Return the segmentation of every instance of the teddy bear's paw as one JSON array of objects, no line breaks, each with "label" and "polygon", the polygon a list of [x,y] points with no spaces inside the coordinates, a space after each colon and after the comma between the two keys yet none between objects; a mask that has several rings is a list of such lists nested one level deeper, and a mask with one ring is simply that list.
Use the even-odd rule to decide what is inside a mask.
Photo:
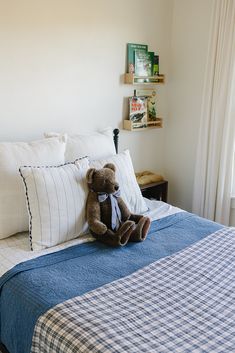
[{"label": "teddy bear's paw", "polygon": [[151,223],[149,218],[147,217],[142,217],[138,223],[135,228],[132,232],[129,239],[130,241],[137,242],[144,241],[146,238],[149,230],[150,224]]},{"label": "teddy bear's paw", "polygon": [[131,234],[133,230],[133,227],[131,227],[121,236],[120,241],[120,246],[125,246],[129,240]]},{"label": "teddy bear's paw", "polygon": [[120,241],[120,246],[124,246],[128,242],[130,235],[135,227],[135,223],[133,221],[129,221],[124,222],[119,229],[116,234],[119,237]]},{"label": "teddy bear's paw", "polygon": [[91,226],[90,224],[90,229],[96,234],[101,235],[105,234],[107,231],[107,226],[103,223],[99,221],[95,221]]},{"label": "teddy bear's paw", "polygon": [[146,217],[144,217],[145,221],[144,223],[143,221],[143,224],[141,238],[142,241],[145,240],[145,239],[147,236],[151,223],[150,218]]}]

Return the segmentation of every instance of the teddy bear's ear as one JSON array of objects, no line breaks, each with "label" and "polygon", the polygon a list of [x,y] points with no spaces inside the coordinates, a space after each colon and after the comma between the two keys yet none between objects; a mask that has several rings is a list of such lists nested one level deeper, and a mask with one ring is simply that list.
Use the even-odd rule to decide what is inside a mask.
[{"label": "teddy bear's ear", "polygon": [[116,169],[115,165],[111,163],[108,163],[104,165],[104,168],[108,168],[114,171],[115,173]]},{"label": "teddy bear's ear", "polygon": [[93,176],[96,170],[95,168],[91,168],[87,171],[86,178],[86,179],[89,184],[91,184],[93,180]]}]

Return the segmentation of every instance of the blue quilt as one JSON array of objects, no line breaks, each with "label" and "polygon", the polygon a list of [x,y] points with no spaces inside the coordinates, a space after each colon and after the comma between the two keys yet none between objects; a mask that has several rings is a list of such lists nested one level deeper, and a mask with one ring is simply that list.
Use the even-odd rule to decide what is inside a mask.
[{"label": "blue quilt", "polygon": [[10,353],[29,353],[34,329],[38,317],[57,304],[69,299],[83,294],[110,282],[128,275],[141,268],[159,259],[177,252],[220,229],[223,226],[188,213],[183,212],[152,222],[148,238],[142,243],[130,243],[123,248],[111,248],[100,243],[94,242],[75,246],[22,263],[16,266],[0,278],[0,327],[1,341],[8,349]]}]

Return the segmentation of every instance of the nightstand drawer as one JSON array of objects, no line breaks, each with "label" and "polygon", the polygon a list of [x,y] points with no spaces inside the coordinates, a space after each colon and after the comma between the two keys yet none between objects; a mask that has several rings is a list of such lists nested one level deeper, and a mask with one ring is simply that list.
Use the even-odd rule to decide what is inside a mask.
[{"label": "nightstand drawer", "polygon": [[168,181],[167,181],[163,180],[165,181],[160,181],[158,182],[140,186],[141,191],[143,196],[147,198],[152,199],[160,200],[166,202],[168,202],[167,201]]}]

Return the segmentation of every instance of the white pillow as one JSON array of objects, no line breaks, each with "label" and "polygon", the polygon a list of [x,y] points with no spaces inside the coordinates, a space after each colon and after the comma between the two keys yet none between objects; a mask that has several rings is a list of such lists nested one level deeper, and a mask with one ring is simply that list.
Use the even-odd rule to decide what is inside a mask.
[{"label": "white pillow", "polygon": [[76,238],[81,234],[85,232],[88,228],[85,218],[85,208],[88,191],[86,180],[86,173],[89,167],[88,159],[85,158],[74,162],[52,167],[20,167],[20,173],[24,183],[28,206],[30,229],[30,241],[32,250],[41,250],[67,241]]},{"label": "white pillow", "polygon": [[44,164],[52,165],[64,163],[65,142],[66,142],[65,136],[61,136],[60,138],[55,138],[30,142],[18,142],[14,143],[10,142],[0,143],[0,240],[16,233],[28,230],[28,218],[24,189],[19,173],[19,167],[23,165],[46,165]]},{"label": "white pillow", "polygon": [[97,169],[101,168],[107,163],[113,163],[116,167],[116,178],[120,186],[121,196],[126,203],[128,207],[131,212],[137,214],[146,212],[148,209],[143,198],[139,187],[137,183],[130,154],[128,150],[105,159],[97,160],[90,160],[90,167],[93,167]]},{"label": "white pillow", "polygon": [[[65,161],[69,162],[81,157],[87,156],[92,159],[96,158],[97,159],[101,158],[105,158],[111,155],[115,155],[116,153],[113,138],[113,132],[112,128],[108,128],[104,130],[85,135],[76,134],[72,135],[68,135],[66,148],[65,155]],[[44,134],[46,138],[58,136],[61,134],[51,132],[53,133],[46,133]]]}]

